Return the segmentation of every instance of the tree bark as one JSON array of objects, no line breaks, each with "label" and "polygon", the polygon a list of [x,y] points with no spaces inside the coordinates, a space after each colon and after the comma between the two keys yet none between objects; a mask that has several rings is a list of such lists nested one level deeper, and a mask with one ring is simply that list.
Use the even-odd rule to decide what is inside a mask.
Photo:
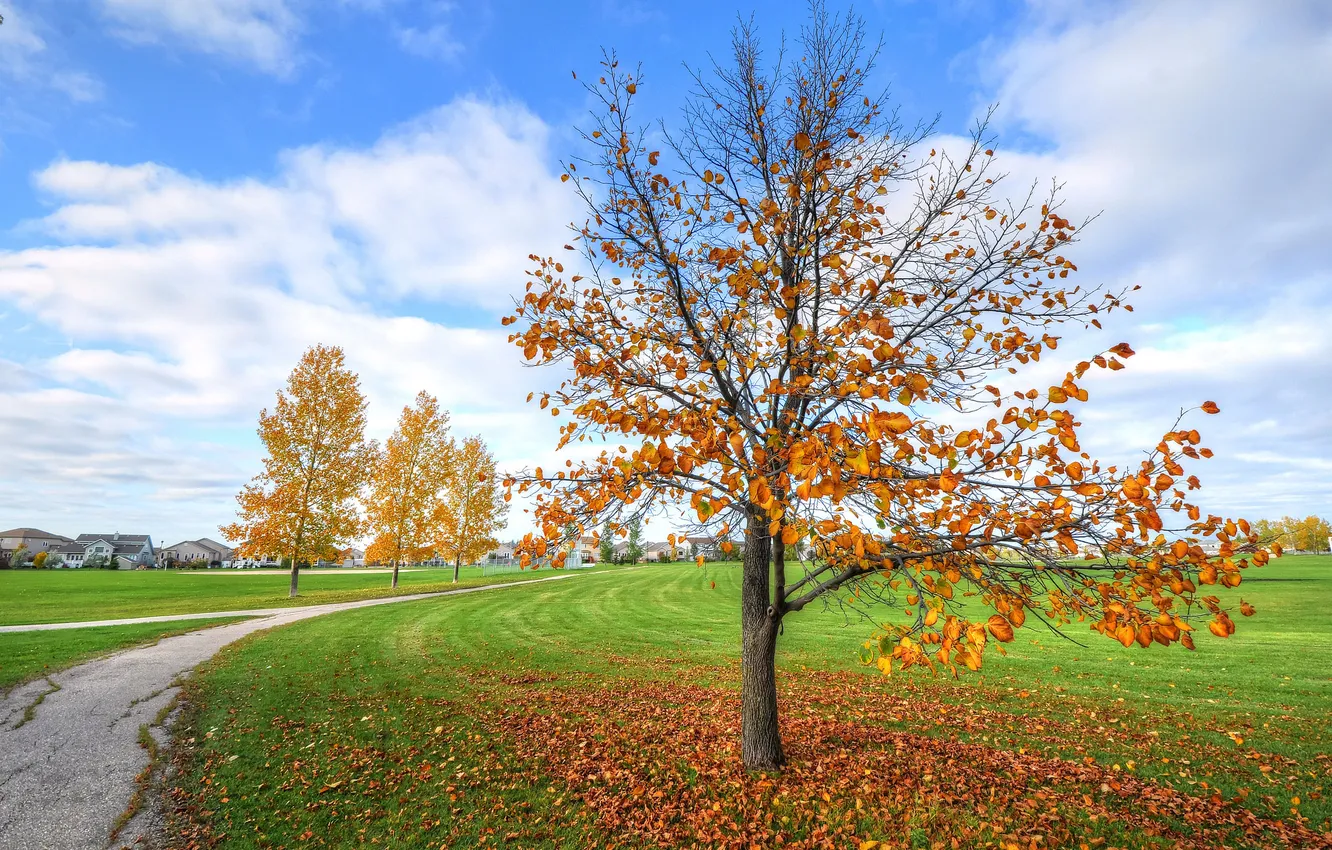
[{"label": "tree bark", "polygon": [[453,583],[458,583],[459,579],[461,560],[461,556],[459,553],[455,558],[453,577]]},{"label": "tree bark", "polygon": [[751,770],[777,770],[786,763],[781,741],[775,675],[775,653],[781,616],[771,604],[769,567],[770,541],[765,517],[750,516],[743,562],[741,607],[742,633],[742,756],[745,767]]},{"label": "tree bark", "polygon": [[294,599],[298,594],[298,578],[299,568],[298,559],[295,553],[293,553],[290,577],[290,582],[289,597]]},{"label": "tree bark", "polygon": [[398,587],[399,573],[399,562],[397,558],[393,558],[392,561],[392,571],[391,588],[395,589]]}]

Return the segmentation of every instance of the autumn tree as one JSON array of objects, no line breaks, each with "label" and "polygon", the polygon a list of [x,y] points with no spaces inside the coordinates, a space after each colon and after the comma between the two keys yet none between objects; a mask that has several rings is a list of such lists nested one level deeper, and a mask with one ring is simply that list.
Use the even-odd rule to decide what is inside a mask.
[{"label": "autumn tree", "polygon": [[458,582],[461,563],[480,557],[498,544],[493,535],[505,526],[508,507],[495,470],[495,462],[480,436],[466,438],[458,452],[454,471],[435,514],[437,532],[436,549],[454,562],[454,582]]},{"label": "autumn tree", "polygon": [[259,557],[279,553],[291,558],[290,596],[296,597],[301,560],[331,557],[340,546],[360,533],[361,524],[356,500],[370,472],[377,448],[364,438],[366,404],[356,374],[346,368],[341,348],[317,345],[306,351],[288,378],[285,391],[279,391],[273,411],[260,411],[258,433],[266,451],[262,471],[237,496],[238,520],[219,529],[228,540],[243,541],[236,547],[239,556]]},{"label": "autumn tree", "polygon": [[395,432],[387,440],[375,463],[366,509],[367,529],[374,538],[367,551],[367,557],[392,563],[391,587],[398,587],[399,566],[405,558],[415,560],[432,555],[436,535],[435,521],[442,502],[442,492],[450,483],[454,464],[455,446],[449,435],[448,412],[441,410],[435,397],[422,390],[417,396],[414,407],[404,407]]},{"label": "autumn tree", "polygon": [[[1059,326],[1091,327],[1123,305],[1124,294],[1073,285],[1078,231],[1055,192],[1006,194],[983,124],[965,141],[929,141],[930,127],[905,125],[866,88],[875,60],[858,18],[834,18],[818,3],[794,50],[765,67],[756,35],[743,25],[735,34],[731,61],[699,74],[679,126],[648,130],[636,122],[635,96],[645,80],[610,57],[588,91],[595,105],[585,137],[588,153],[566,167],[589,216],[575,238],[579,275],[555,258],[533,257],[532,281],[508,323],[517,325],[511,339],[534,364],[559,364],[568,379],[537,401],[565,415],[557,448],[611,440],[598,455],[582,447],[559,469],[512,476],[515,492],[530,494],[538,531],[520,544],[526,559],[549,552],[570,520],[588,529],[612,516],[688,512],[720,538],[737,526],[744,534],[741,601],[742,755],[747,767],[766,770],[784,764],[773,657],[787,618],[833,594],[852,607],[885,602],[874,621],[890,625],[865,649],[882,670],[918,664],[947,671],[978,668],[988,643],[1008,641],[1030,616],[1062,629],[1077,622],[1126,645],[1192,643],[1200,618],[1223,637],[1235,626],[1208,585],[1234,586],[1250,561],[1238,553],[1253,541],[1248,524],[1205,514],[1187,500],[1200,483],[1183,465],[1209,453],[1197,431],[1178,423],[1130,467],[1101,463],[1081,448],[1077,408],[1089,369],[1119,370],[1133,350],[1122,342],[1075,365],[1054,385],[1015,389],[1025,367],[1054,354]],[[987,619],[959,603],[970,595],[995,610]],[[1220,540],[1220,555],[1210,557],[1198,543],[1205,536]],[[809,544],[810,561],[795,561],[795,545]]]}]

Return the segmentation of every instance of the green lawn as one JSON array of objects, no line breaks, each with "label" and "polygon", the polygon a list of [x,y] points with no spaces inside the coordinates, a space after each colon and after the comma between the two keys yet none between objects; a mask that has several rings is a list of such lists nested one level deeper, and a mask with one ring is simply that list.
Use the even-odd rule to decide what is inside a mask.
[{"label": "green lawn", "polygon": [[127,625],[10,633],[0,633],[0,693],[6,692],[17,684],[73,666],[90,659],[132,646],[153,643],[162,638],[236,621],[242,618],[220,618]]},{"label": "green lawn", "polygon": [[483,577],[481,567],[464,567],[457,585],[452,584],[452,569],[433,568],[401,573],[398,590],[390,589],[390,574],[348,570],[301,571],[299,597],[288,598],[289,574],[259,574],[237,570],[186,571],[16,570],[0,571],[0,625],[95,620],[309,605],[452,589],[541,578],[552,574],[549,570],[526,571]]},{"label": "green lawn", "polygon": [[1129,650],[1085,631],[1085,648],[1027,627],[1003,657],[990,655],[982,675],[955,681],[925,673],[885,678],[856,661],[871,626],[832,607],[789,618],[778,660],[790,766],[780,777],[753,777],[735,768],[739,569],[730,565],[664,565],[487,594],[348,612],[245,640],[225,650],[191,682],[175,818],[181,840],[218,841],[222,847],[345,846],[372,842],[385,847],[661,845],[847,846],[877,840],[884,846],[1172,846],[1181,838],[1202,846],[1297,846],[1330,827],[1332,662],[1332,558],[1301,557],[1250,572],[1238,592],[1260,611],[1226,642],[1203,633],[1193,654],[1179,647]]}]

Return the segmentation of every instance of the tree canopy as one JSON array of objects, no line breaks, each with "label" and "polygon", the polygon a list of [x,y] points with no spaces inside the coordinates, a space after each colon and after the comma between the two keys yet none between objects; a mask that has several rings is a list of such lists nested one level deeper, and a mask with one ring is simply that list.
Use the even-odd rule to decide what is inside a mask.
[{"label": "tree canopy", "polygon": [[346,368],[341,348],[319,345],[308,348],[288,378],[286,390],[278,392],[273,412],[260,411],[258,432],[267,452],[263,462],[264,470],[237,494],[238,520],[219,529],[227,539],[242,541],[236,549],[241,556],[259,557],[280,553],[291,558],[291,596],[297,595],[299,566],[303,558],[312,561],[332,556],[340,546],[358,535],[362,528],[357,499],[372,467],[377,448],[364,438],[366,404],[357,375]]},{"label": "tree canopy", "polygon": [[[595,108],[583,133],[587,154],[567,164],[566,178],[589,210],[566,259],[536,256],[528,288],[511,318],[513,341],[533,364],[560,364],[569,377],[538,403],[564,418],[557,449],[610,441],[595,457],[580,448],[560,469],[513,476],[515,490],[533,495],[538,529],[521,547],[528,558],[548,552],[570,522],[586,532],[612,517],[688,512],[722,537],[734,526],[744,530],[743,649],[744,755],[752,768],[782,764],[771,661],[783,618],[834,592],[851,605],[886,602],[898,612],[866,650],[885,672],[897,665],[977,670],[988,642],[1010,640],[1031,614],[1060,629],[1078,622],[1125,644],[1193,644],[1191,633],[1200,618],[1223,636],[1235,625],[1206,585],[1239,583],[1241,570],[1268,554],[1240,555],[1255,540],[1247,523],[1204,513],[1191,499],[1201,483],[1184,466],[1210,454],[1197,431],[1178,422],[1133,466],[1106,464],[1082,450],[1078,412],[1090,369],[1120,370],[1133,349],[1121,342],[1074,362],[1056,383],[1012,389],[1013,377],[1057,350],[1060,326],[1096,327],[1128,294],[1075,284],[1074,249],[1080,229],[1056,190],[1007,192],[984,122],[964,144],[930,140],[932,127],[905,125],[867,85],[875,57],[858,18],[835,18],[819,4],[793,49],[765,65],[756,33],[741,25],[730,61],[698,74],[678,127],[638,124],[636,99],[645,76],[609,55],[587,89]],[[964,594],[981,598],[995,613],[975,620],[961,604]],[[804,541],[813,557],[794,567],[793,545]],[[1218,557],[1203,551],[1203,538],[1219,541]]]},{"label": "tree canopy", "polygon": [[442,491],[452,483],[457,452],[448,430],[448,414],[429,393],[422,391],[416,396],[415,407],[403,407],[395,432],[387,440],[375,463],[366,508],[367,531],[375,537],[367,551],[367,559],[391,562],[393,570],[391,585],[397,587],[399,566],[406,559],[421,559],[433,555],[436,532],[436,515],[442,503]]}]

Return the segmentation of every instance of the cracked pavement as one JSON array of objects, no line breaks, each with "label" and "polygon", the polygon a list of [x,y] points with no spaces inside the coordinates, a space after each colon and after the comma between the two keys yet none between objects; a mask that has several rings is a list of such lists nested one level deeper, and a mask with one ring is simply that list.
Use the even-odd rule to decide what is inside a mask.
[{"label": "cracked pavement", "polygon": [[[179,689],[172,684],[226,645],[253,632],[348,609],[517,587],[531,583],[575,578],[566,574],[538,580],[432,593],[290,609],[254,619],[167,638],[154,645],[127,650],[16,687],[0,701],[0,850],[97,850],[108,846],[111,831],[130,800],[137,775],[148,765],[149,755],[137,742],[140,726],[152,724],[161,710],[174,699]],[[116,844],[134,842],[136,835],[122,833]]]}]

